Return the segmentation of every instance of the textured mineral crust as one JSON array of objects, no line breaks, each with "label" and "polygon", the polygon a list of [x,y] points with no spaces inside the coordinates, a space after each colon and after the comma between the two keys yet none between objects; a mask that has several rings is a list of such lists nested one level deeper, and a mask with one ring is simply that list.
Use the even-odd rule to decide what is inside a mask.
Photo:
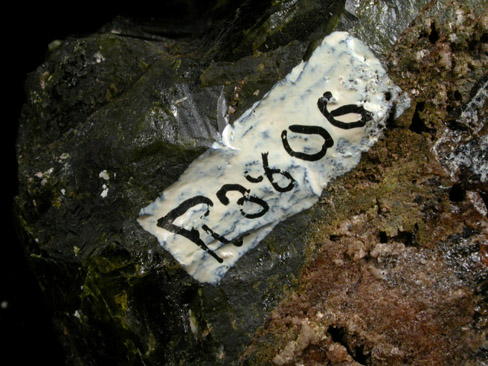
[{"label": "textured mineral crust", "polygon": [[[484,365],[488,363],[488,129],[487,125],[488,39],[488,4],[484,1],[334,1],[293,0],[287,1],[244,1],[234,6],[217,1],[195,29],[176,22],[144,22],[119,17],[92,35],[53,42],[46,60],[26,82],[27,99],[20,118],[18,144],[19,192],[14,205],[19,234],[31,266],[44,294],[70,365],[307,365]],[[199,283],[136,222],[140,211],[176,180],[193,160],[213,144],[226,122],[232,123],[303,60],[307,59],[325,36],[336,30],[349,32],[370,47],[386,68],[389,76],[408,96],[389,117],[384,134],[351,172],[333,180],[313,207],[282,222],[256,247],[241,257],[217,285]]]},{"label": "textured mineral crust", "polygon": [[484,365],[488,360],[486,337],[487,325],[487,266],[488,224],[487,219],[488,155],[486,114],[487,108],[488,32],[487,6],[475,8],[455,2],[441,1],[432,4],[418,17],[398,41],[389,58],[390,76],[411,95],[412,105],[409,111],[392,123],[383,140],[366,154],[357,169],[324,193],[321,217],[314,223],[310,239],[309,256],[299,278],[299,288],[274,310],[245,355],[246,364],[315,365]]}]

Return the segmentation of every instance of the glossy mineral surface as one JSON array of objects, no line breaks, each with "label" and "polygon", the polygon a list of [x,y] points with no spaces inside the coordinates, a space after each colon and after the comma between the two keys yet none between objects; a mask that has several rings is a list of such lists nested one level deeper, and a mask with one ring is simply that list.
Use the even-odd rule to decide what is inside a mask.
[{"label": "glossy mineral surface", "polygon": [[307,62],[302,62],[293,69],[287,77],[275,85],[267,94],[231,126],[227,125],[222,134],[222,139],[192,163],[177,182],[166,189],[158,199],[140,211],[139,222],[144,229],[156,236],[162,247],[169,251],[193,278],[201,282],[217,283],[241,256],[256,245],[282,220],[312,206],[330,180],[353,169],[360,160],[360,155],[376,142],[393,105],[400,95],[400,90],[389,79],[379,61],[364,44],[345,32],[336,32],[326,37]]}]

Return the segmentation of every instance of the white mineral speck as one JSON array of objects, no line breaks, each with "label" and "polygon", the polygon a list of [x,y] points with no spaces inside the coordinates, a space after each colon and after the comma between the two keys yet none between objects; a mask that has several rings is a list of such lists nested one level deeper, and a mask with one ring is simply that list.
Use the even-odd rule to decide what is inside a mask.
[{"label": "white mineral speck", "polygon": [[475,208],[481,215],[486,216],[488,215],[488,209],[482,198],[479,193],[472,191],[468,191],[467,194],[468,199],[469,199]]},{"label": "white mineral speck", "polygon": [[464,21],[464,14],[463,10],[459,9],[457,10],[456,11],[456,16],[457,14],[456,21],[457,25],[461,25]]},{"label": "white mineral speck", "polygon": [[177,107],[175,105],[171,105],[170,108],[172,113],[175,118],[177,118],[178,114]]},{"label": "white mineral speck", "polygon": [[101,53],[99,52],[98,52],[94,54],[94,59],[96,63],[100,63],[105,60],[105,59]]},{"label": "white mineral speck", "polygon": [[107,182],[110,178],[109,173],[108,174],[107,170],[104,170],[100,172],[99,175],[100,178],[106,180]]},{"label": "white mineral speck", "polygon": [[198,331],[198,324],[195,316],[191,309],[189,311],[189,318],[190,328],[193,334],[196,335],[197,335]]},{"label": "white mineral speck", "polygon": [[107,185],[103,184],[102,186],[103,190],[101,194],[100,194],[102,198],[105,198],[107,196],[109,188],[108,189]]},{"label": "white mineral speck", "polygon": [[421,50],[419,51],[415,54],[415,56],[417,61],[419,61],[425,57],[428,53],[430,51],[426,50]]}]

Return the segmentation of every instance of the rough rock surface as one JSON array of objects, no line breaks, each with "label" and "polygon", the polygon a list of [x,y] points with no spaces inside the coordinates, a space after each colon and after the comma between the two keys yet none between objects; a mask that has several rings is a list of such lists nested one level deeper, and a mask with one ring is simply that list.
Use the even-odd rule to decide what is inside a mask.
[{"label": "rough rock surface", "polygon": [[323,195],[322,215],[314,224],[315,231],[310,235],[309,258],[299,277],[300,288],[274,310],[245,355],[245,364],[310,365],[485,365],[488,361],[486,337],[487,327],[487,194],[486,96],[487,61],[487,7],[474,8],[456,2],[440,1],[431,4],[413,23],[397,43],[389,58],[390,75],[412,97],[411,109],[394,122],[382,141],[367,153],[356,170],[341,179]]},{"label": "rough rock surface", "polygon": [[[486,97],[488,38],[488,9],[485,1],[433,1],[422,11],[425,1],[289,1],[275,2],[243,1],[235,12],[197,34],[118,18],[90,37],[69,39],[52,45],[50,56],[30,77],[26,86],[28,98],[21,117],[18,142],[19,194],[15,203],[20,236],[45,295],[70,364],[167,365],[405,365],[480,365],[488,363],[487,340],[488,211]],[[258,247],[240,259],[218,286],[197,284],[136,222],[139,210],[179,177],[189,163],[212,143],[227,112],[232,122],[296,65],[332,30],[348,30],[363,39],[387,65],[391,78],[411,96],[411,106],[398,120],[392,120],[384,136],[365,156],[355,170],[332,183],[314,208],[280,224]],[[393,14],[398,20],[390,27]]]}]

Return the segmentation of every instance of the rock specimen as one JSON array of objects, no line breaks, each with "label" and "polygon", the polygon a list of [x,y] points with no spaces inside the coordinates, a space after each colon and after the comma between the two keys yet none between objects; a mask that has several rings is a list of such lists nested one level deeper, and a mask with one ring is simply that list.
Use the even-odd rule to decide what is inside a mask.
[{"label": "rock specimen", "polygon": [[[442,0],[430,2],[308,1],[294,0],[277,2],[244,1],[227,17],[215,19],[198,32],[117,18],[94,35],[53,43],[48,58],[26,81],[27,100],[22,113],[18,138],[19,192],[15,205],[19,232],[32,267],[46,296],[70,364],[165,365],[361,365],[448,364],[481,365],[488,362],[487,341],[487,157],[486,96],[488,36],[487,5],[482,1],[458,2]],[[388,76],[408,94],[412,106],[403,112],[404,103],[395,103],[398,113],[391,113],[381,138],[363,157],[355,169],[331,181],[316,205],[279,223],[259,244],[239,258],[217,284],[197,282],[138,222],[140,212],[180,177],[190,164],[220,138],[223,127],[234,122],[298,64],[307,59],[331,31],[347,31],[370,47],[388,71]]]}]

